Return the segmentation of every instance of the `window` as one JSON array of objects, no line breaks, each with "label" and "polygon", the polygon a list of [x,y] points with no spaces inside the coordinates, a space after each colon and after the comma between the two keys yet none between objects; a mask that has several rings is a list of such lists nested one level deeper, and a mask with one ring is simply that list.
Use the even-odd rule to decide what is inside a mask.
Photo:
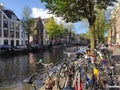
[{"label": "window", "polygon": [[21,42],[22,46],[23,44],[23,39]]},{"label": "window", "polygon": [[19,40],[16,40],[16,45],[19,45]]},{"label": "window", "polygon": [[3,25],[4,28],[8,28],[8,21],[4,20]]},{"label": "window", "polygon": [[14,20],[17,20],[16,16],[14,15],[13,14],[11,18]]},{"label": "window", "polygon": [[8,40],[4,40],[4,44],[8,45]]},{"label": "window", "polygon": [[16,38],[19,38],[19,33],[20,32],[16,31]]},{"label": "window", "polygon": [[7,19],[5,15],[4,14],[3,19],[7,20],[5,19]]},{"label": "window", "polygon": [[18,30],[19,30],[19,24],[17,22],[15,25],[15,29]]},{"label": "window", "polygon": [[12,38],[11,42],[11,46],[14,46],[14,40]]},{"label": "window", "polygon": [[10,29],[14,29],[14,23],[12,21],[10,24]]},{"label": "window", "polygon": [[8,30],[4,30],[4,37],[8,37]]},{"label": "window", "polygon": [[14,37],[14,31],[10,31],[10,37]]},{"label": "window", "polygon": [[23,38],[23,34],[21,34],[21,38]]},{"label": "window", "polygon": [[25,44],[28,45],[28,41],[26,39]]}]

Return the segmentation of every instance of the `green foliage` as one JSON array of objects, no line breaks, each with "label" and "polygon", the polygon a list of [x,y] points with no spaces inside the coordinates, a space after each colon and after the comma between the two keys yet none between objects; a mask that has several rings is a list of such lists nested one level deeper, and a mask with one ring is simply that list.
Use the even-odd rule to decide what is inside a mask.
[{"label": "green foliage", "polygon": [[22,16],[24,20],[26,20],[32,17],[30,16],[31,14],[31,8],[30,10],[29,6],[25,6],[23,9],[23,11]]},{"label": "green foliage", "polygon": [[45,28],[50,37],[54,37],[58,32],[58,26],[56,22],[55,22],[53,17],[51,18],[49,18],[47,24],[46,22]]},{"label": "green foliage", "polygon": [[33,35],[34,29],[35,22],[33,18],[31,18],[30,14],[31,16],[31,11],[29,7],[27,5],[25,8],[24,6],[22,19],[21,21],[23,29],[23,31],[24,29],[26,33],[28,36],[28,44],[29,42],[29,37],[32,33]]},{"label": "green foliage", "polygon": [[36,24],[35,23],[34,19],[30,17],[31,13],[31,11],[29,7],[27,5],[25,8],[24,6],[23,12],[22,21],[21,19],[22,23],[23,29],[26,31],[27,35],[31,35],[33,32],[34,28],[32,27]]},{"label": "green foliage", "polygon": [[63,29],[64,31],[62,23],[60,24],[58,24],[58,33],[59,31],[58,35],[63,35],[64,33]]},{"label": "green foliage", "polygon": [[109,37],[105,36],[103,40],[103,42],[107,42],[107,38]]},{"label": "green foliage", "polygon": [[68,28],[65,28],[64,26],[62,34],[63,36],[67,36],[69,32]]},{"label": "green foliage", "polygon": [[97,12],[99,13],[96,14],[95,27],[95,38],[99,41],[103,41],[105,36],[106,31],[107,33],[108,27],[108,23],[105,18],[105,11],[103,10],[99,10]]},{"label": "green foliage", "polygon": [[91,48],[94,49],[94,43],[95,39],[94,34],[94,25],[96,18],[96,8],[101,10],[104,9],[106,9],[110,4],[112,7],[112,2],[117,2],[117,0],[68,0],[70,1],[66,0],[41,0],[41,1],[46,3],[46,7],[50,10],[50,13],[52,13],[63,18],[66,22],[74,22],[81,21],[81,19],[85,18],[87,19],[89,23],[90,35],[91,44]]},{"label": "green foliage", "polygon": [[49,12],[56,14],[58,16],[64,17],[62,18],[68,22],[74,22],[79,21],[84,18],[92,18],[90,17],[95,15],[94,5],[97,5],[97,8],[102,9],[106,9],[108,5],[111,5],[112,1],[118,1],[116,0],[68,0],[70,1],[66,0],[41,0],[41,1],[46,3],[46,7],[51,11]]},{"label": "green foliage", "polygon": [[50,36],[51,40],[55,39],[55,41],[58,37],[58,39],[62,38],[66,38],[65,37],[70,35],[70,31],[72,36],[73,34],[75,33],[71,32],[73,25],[74,24],[64,24],[63,26],[63,23],[59,23],[58,25],[52,16],[51,19],[50,17],[45,25],[45,28],[47,32],[48,35]]}]

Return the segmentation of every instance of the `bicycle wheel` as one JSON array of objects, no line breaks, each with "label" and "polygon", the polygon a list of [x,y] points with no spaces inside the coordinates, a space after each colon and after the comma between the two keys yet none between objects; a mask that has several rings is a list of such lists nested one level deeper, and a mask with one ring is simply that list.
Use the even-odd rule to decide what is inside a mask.
[{"label": "bicycle wheel", "polygon": [[59,89],[63,89],[65,86],[67,78],[66,73],[67,69],[67,65],[65,63],[61,66],[58,76],[58,85]]},{"label": "bicycle wheel", "polygon": [[103,90],[105,89],[105,84],[101,76],[98,82],[99,84],[99,88]]},{"label": "bicycle wheel", "polygon": [[54,85],[53,86],[52,76],[51,78],[52,73],[50,72],[46,72],[44,75],[44,84],[45,90],[52,90],[52,89]]},{"label": "bicycle wheel", "polygon": [[56,72],[52,72],[51,76],[50,76],[52,80],[53,84],[54,85],[52,86],[57,85],[58,88],[58,82],[57,84],[58,78],[58,73]]}]

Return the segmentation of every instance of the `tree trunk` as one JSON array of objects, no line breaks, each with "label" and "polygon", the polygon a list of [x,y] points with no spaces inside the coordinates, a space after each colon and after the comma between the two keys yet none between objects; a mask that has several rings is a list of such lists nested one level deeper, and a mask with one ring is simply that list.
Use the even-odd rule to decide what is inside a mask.
[{"label": "tree trunk", "polygon": [[90,39],[91,43],[90,41],[91,49],[91,54],[94,54],[95,42],[95,38],[94,29],[94,25],[93,25],[89,27],[90,29]]},{"label": "tree trunk", "polygon": [[95,36],[94,32],[95,34],[94,29],[94,25],[96,17],[94,11],[94,0],[90,0],[89,4],[90,4],[89,8],[90,6],[89,10],[90,8],[90,15],[88,17],[89,26],[90,30],[90,40],[91,50],[91,54],[95,55],[94,54],[95,42]]}]

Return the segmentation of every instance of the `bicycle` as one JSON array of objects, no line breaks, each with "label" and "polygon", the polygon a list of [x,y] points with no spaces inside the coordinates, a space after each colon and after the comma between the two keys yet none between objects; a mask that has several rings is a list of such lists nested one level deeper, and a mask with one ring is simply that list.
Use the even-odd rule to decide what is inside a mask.
[{"label": "bicycle", "polygon": [[[28,77],[27,79],[23,80],[23,84],[24,83],[30,84],[33,88],[33,90],[38,90],[38,89],[37,85],[35,81],[37,78],[38,81],[43,79],[43,77],[39,75],[39,71],[37,71],[37,72]],[[43,84],[42,82],[40,86],[44,85]],[[41,70],[40,69],[40,71],[41,71]],[[36,79],[35,80],[35,78],[36,78]]]},{"label": "bicycle", "polygon": [[[82,81],[84,70],[79,69],[82,68],[78,65],[81,65],[82,62],[83,66],[83,67],[87,65],[85,61],[84,63],[84,60],[80,60],[83,59],[84,54],[82,53],[77,53],[77,60],[76,57],[74,61],[73,61],[69,58],[70,59],[65,61],[67,62],[63,63],[62,67],[63,66],[61,71],[59,72],[64,73],[63,75],[65,76],[63,76],[65,80],[64,81],[66,82],[62,83],[62,84],[60,88],[60,89],[67,90],[75,90],[79,89],[79,90],[83,88],[82,85],[83,87],[82,83],[83,79]],[[69,53],[68,55],[70,56]],[[81,73],[82,71],[82,75]]]},{"label": "bicycle", "polygon": [[[73,77],[74,75],[72,69],[71,71],[71,67],[70,67],[66,64],[64,63],[61,67],[60,71],[58,75],[59,75],[58,81],[58,85],[60,90],[74,90],[72,86],[73,81]],[[65,69],[64,70],[64,68],[65,68]]]},{"label": "bicycle", "polygon": [[[58,85],[60,90],[65,88],[66,86],[67,81],[71,81],[72,80],[73,72],[74,72],[74,68],[73,64],[69,61],[66,61],[62,63],[60,69],[58,73]],[[62,83],[61,84],[61,82],[62,82]],[[69,84],[70,86],[70,83]]]},{"label": "bicycle", "polygon": [[[56,65],[55,67],[52,63],[48,64],[44,64],[44,63],[40,61],[41,62],[37,62],[37,64],[41,64],[40,63],[45,66],[44,67],[42,70],[46,72],[44,74],[40,74],[37,72],[31,75],[31,76],[24,80],[22,81],[25,83],[31,84],[34,89],[35,90],[37,90],[43,86],[44,86],[44,89],[47,90],[52,90],[52,89],[55,85],[57,81],[57,75],[56,77],[57,73],[57,71],[58,69]],[[41,84],[38,88],[37,86],[37,82],[33,79],[35,78],[37,77],[37,81],[41,83]],[[41,71],[40,69],[39,72]],[[40,82],[41,81],[43,82]]]},{"label": "bicycle", "polygon": [[[72,78],[74,71],[74,64],[73,66],[75,58],[73,61],[70,57],[71,55],[75,55],[75,53],[68,52],[64,52],[67,56],[64,60],[63,63],[61,63],[60,67],[61,65],[58,75],[58,86],[60,90],[62,89],[73,88],[71,87],[72,83],[71,85],[72,81],[71,83],[72,80]],[[62,82],[62,83],[61,84],[61,82]],[[67,85],[67,83],[68,83],[68,84]]]}]

